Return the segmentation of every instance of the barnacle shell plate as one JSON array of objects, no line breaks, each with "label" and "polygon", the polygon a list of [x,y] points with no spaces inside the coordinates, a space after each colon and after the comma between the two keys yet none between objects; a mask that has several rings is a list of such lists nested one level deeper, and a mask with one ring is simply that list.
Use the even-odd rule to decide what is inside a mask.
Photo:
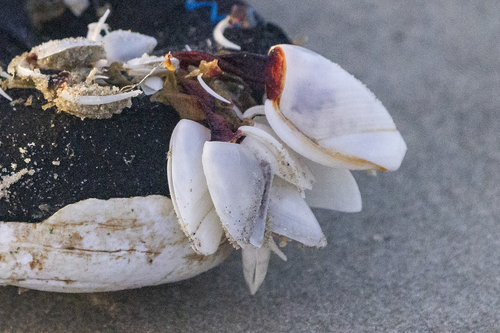
[{"label": "barnacle shell plate", "polygon": [[145,197],[117,198],[107,200],[89,199],[64,207],[42,223],[0,222],[0,284],[57,292],[93,292],[129,289],[178,281],[195,276],[217,265],[227,258],[232,248],[228,243],[222,244],[213,255],[203,256],[194,252],[179,226],[170,199],[159,194]]},{"label": "barnacle shell plate", "polygon": [[270,50],[271,66],[269,70],[271,78],[267,86],[268,99],[265,104],[266,116],[273,129],[285,143],[302,155],[318,163],[334,167],[353,169],[397,170],[406,151],[406,145],[387,110],[371,91],[350,74],[329,60],[313,52],[301,47],[290,45],[277,45]]}]

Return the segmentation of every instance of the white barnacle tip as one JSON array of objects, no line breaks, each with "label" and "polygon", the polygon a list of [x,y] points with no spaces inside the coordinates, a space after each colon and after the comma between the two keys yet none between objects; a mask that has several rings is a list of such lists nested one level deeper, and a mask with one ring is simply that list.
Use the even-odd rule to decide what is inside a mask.
[{"label": "white barnacle tip", "polygon": [[226,29],[226,28],[230,27],[230,16],[227,16],[227,17],[220,21],[216,26],[213,31],[213,37],[216,42],[223,47],[226,48],[240,51],[241,47],[238,45],[228,40],[223,34]]},{"label": "white barnacle tip", "polygon": [[107,104],[135,97],[143,92],[140,90],[135,90],[128,92],[120,93],[111,95],[99,96],[89,96],[73,94],[66,90],[62,90],[59,95],[62,99],[81,105],[98,105]]},{"label": "white barnacle tip", "polygon": [[269,98],[265,103],[265,110],[268,121],[280,138],[289,146],[302,155],[318,163],[332,167],[356,169],[395,170],[399,168],[406,151],[406,145],[387,110],[371,91],[358,80],[330,60],[302,47],[290,45],[277,45],[270,50],[268,63],[266,92]]},{"label": "white barnacle tip", "polygon": [[260,248],[253,246],[248,246],[242,250],[242,261],[244,277],[247,284],[249,288],[251,295],[254,295],[262,284],[264,280],[267,273],[268,266],[270,258],[270,254],[271,250],[267,248]]}]

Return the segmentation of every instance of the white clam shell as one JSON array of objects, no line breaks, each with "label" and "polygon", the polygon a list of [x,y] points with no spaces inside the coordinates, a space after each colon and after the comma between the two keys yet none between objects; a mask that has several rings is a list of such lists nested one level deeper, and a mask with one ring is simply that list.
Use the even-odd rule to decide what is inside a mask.
[{"label": "white clam shell", "polygon": [[210,130],[193,121],[182,119],[176,126],[171,137],[168,164],[168,180],[170,193],[180,226],[192,243],[193,249],[200,254],[208,255],[217,251],[223,232],[220,220],[216,213],[207,185],[203,169],[202,158],[203,146],[210,138]]},{"label": "white clam shell", "polygon": [[141,56],[142,54],[151,52],[157,46],[157,40],[153,37],[129,31],[119,30],[115,30],[106,35],[102,39],[106,53],[106,56],[109,62],[125,62]]},{"label": "white clam shell", "polygon": [[229,255],[232,247],[227,243],[222,245],[214,255],[204,256],[195,253],[178,225],[170,199],[164,196],[155,195],[146,197],[120,198],[106,200],[90,199],[66,206],[42,223],[0,222],[0,285],[14,285],[26,288],[62,292],[94,292],[118,290],[148,286],[183,280],[201,273],[219,264]]},{"label": "white clam shell", "polygon": [[329,60],[313,52],[301,47],[290,45],[277,45],[270,50],[271,59],[270,80],[267,87],[267,92],[270,99],[266,101],[265,108],[267,119],[279,137],[293,149],[302,155],[318,163],[334,167],[357,169],[395,170],[399,167],[406,151],[406,145],[388,112],[379,100],[357,79]]}]

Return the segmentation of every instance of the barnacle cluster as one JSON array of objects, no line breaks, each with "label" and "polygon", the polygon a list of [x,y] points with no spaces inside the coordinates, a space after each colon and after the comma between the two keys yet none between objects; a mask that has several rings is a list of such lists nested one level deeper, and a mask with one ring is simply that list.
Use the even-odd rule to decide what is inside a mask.
[{"label": "barnacle cluster", "polygon": [[[75,38],[45,43],[15,58],[4,75],[3,88],[26,87],[40,90],[48,102],[46,107],[55,106],[60,110],[82,118],[109,118],[131,104],[131,99],[143,92],[153,100],[173,106],[182,118],[171,135],[167,168],[172,210],[192,248],[201,258],[215,255],[227,242],[242,250],[244,276],[253,295],[265,277],[271,251],[286,260],[280,247],[293,240],[311,247],[326,247],[326,239],[310,207],[316,207],[351,212],[361,211],[361,195],[350,170],[397,170],[406,152],[406,146],[391,117],[380,101],[360,82],[337,65],[317,54],[301,47],[290,45],[276,45],[266,57],[242,53],[215,55],[197,52],[180,52],[159,57],[149,55],[156,43],[152,37],[119,30],[110,32],[104,21],[108,13],[98,22],[91,25],[87,38]],[[230,24],[229,18],[221,21],[214,32],[217,41],[230,48],[238,48],[222,39],[222,31]],[[265,105],[257,105],[253,95],[255,86],[266,90]]]}]

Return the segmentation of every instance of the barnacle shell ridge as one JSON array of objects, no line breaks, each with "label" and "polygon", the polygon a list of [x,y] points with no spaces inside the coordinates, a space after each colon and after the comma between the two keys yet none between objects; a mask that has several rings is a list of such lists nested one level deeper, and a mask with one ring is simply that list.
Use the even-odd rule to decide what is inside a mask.
[{"label": "barnacle shell ridge", "polygon": [[266,224],[266,218],[272,183],[273,171],[270,164],[266,161],[257,159],[250,149],[242,145],[225,142],[205,142],[202,159],[204,171],[212,200],[228,237],[240,246],[244,248],[247,243],[261,248],[263,243]]},{"label": "barnacle shell ridge", "polygon": [[387,110],[371,91],[350,74],[329,60],[307,49],[291,45],[279,45],[272,48],[269,53],[268,82],[265,88],[269,99],[265,102],[266,117],[278,136],[293,149],[302,155],[318,163],[334,167],[357,169],[396,170],[400,165],[406,151],[406,145]]}]

